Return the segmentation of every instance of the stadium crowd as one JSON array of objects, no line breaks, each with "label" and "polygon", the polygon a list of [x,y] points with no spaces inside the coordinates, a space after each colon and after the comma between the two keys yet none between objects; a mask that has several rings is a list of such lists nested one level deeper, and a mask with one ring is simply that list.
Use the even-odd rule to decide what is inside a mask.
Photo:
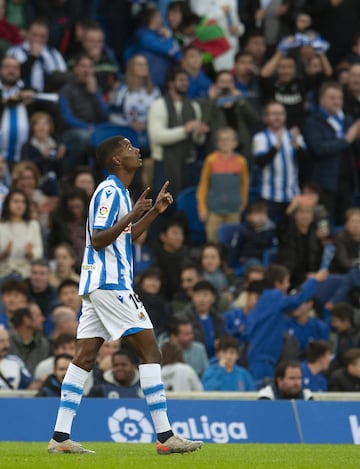
[{"label": "stadium crowd", "polygon": [[[149,314],[163,355],[163,380],[167,391],[249,391],[264,388],[258,398],[309,398],[308,391],[360,391],[360,3],[356,0],[127,0],[0,0],[0,389],[36,389],[39,396],[60,396],[61,382],[74,354],[77,323],[82,310],[78,289],[88,204],[98,182],[106,176],[96,165],[96,145],[109,136],[123,135],[142,151],[142,166],[129,190],[135,201],[147,186],[156,195],[166,179],[176,202],[134,245],[133,256],[136,291]],[[141,397],[136,357],[121,345],[121,340],[104,344],[86,386],[87,397]],[[287,369],[296,374],[287,379]]]}]

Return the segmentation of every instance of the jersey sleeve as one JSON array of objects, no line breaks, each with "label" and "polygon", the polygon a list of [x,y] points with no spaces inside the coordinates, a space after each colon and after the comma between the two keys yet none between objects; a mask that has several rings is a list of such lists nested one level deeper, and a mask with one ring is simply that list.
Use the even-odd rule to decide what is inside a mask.
[{"label": "jersey sleeve", "polygon": [[120,196],[117,190],[112,186],[106,186],[96,195],[93,207],[94,218],[93,229],[102,230],[108,229],[114,224],[120,208]]}]

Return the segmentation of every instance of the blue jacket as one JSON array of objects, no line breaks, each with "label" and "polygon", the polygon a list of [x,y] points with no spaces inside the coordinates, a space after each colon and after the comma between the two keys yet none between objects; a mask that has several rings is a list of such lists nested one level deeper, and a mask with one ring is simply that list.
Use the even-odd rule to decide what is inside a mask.
[{"label": "blue jacket", "polygon": [[344,301],[349,301],[349,296],[352,289],[356,288],[360,288],[360,269],[358,266],[354,266],[347,274],[344,274],[343,278],[337,289],[335,290],[334,294],[329,301],[330,303],[335,304]]},{"label": "blue jacket", "polygon": [[251,391],[255,390],[253,379],[247,370],[237,365],[236,364],[231,372],[229,372],[223,367],[216,363],[217,364],[210,365],[205,371],[202,378],[203,385],[205,391]]},{"label": "blue jacket", "polygon": [[330,328],[326,322],[316,318],[310,317],[305,324],[301,324],[297,322],[295,318],[291,317],[286,320],[286,328],[288,333],[296,338],[299,343],[301,352],[304,352],[306,347],[308,343],[314,340],[329,340]]},{"label": "blue jacket", "polygon": [[314,294],[317,283],[316,279],[310,278],[304,283],[301,291],[294,295],[285,295],[278,289],[266,289],[261,295],[258,302],[249,314],[246,332],[249,344],[248,351],[248,355],[249,369],[251,362],[264,361],[268,361],[275,365],[279,359],[283,343],[283,337],[285,330],[285,321],[284,314],[296,308],[306,301],[310,299]]},{"label": "blue jacket", "polygon": [[301,365],[302,375],[302,379],[303,387],[309,389],[314,392],[326,392],[328,389],[328,384],[327,379],[323,373],[319,373],[314,375],[309,368],[306,360]]},{"label": "blue jacket", "polygon": [[195,77],[188,75],[189,81],[189,87],[187,93],[187,97],[190,99],[207,98],[208,94],[208,90],[212,82],[206,75],[203,71],[199,71],[201,72]]},{"label": "blue jacket", "polygon": [[223,313],[225,331],[227,335],[232,336],[237,338],[240,344],[245,343],[246,339],[245,332],[247,321],[247,314],[245,314],[243,308],[236,309],[227,311]]},{"label": "blue jacket", "polygon": [[[317,183],[323,188],[332,192],[336,192],[338,184],[339,174],[344,174],[340,167],[347,169],[347,176],[351,182],[355,185],[356,169],[354,156],[352,146],[348,144],[345,138],[337,138],[335,131],[328,123],[324,115],[318,112],[311,115],[306,119],[303,134],[307,145],[312,155],[313,174],[312,180]],[[344,135],[352,123],[352,118],[349,116],[345,116],[344,127]],[[354,189],[349,186],[349,190]]]}]

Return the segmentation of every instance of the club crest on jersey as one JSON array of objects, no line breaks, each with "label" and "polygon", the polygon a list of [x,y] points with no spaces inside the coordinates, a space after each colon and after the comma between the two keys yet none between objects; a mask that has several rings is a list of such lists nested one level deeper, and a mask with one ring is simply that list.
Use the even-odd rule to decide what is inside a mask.
[{"label": "club crest on jersey", "polygon": [[98,216],[101,217],[105,218],[108,214],[109,212],[109,207],[106,205],[101,205],[98,210]]},{"label": "club crest on jersey", "polygon": [[139,319],[143,321],[144,321],[146,320],[146,316],[144,312],[139,312],[138,315]]}]

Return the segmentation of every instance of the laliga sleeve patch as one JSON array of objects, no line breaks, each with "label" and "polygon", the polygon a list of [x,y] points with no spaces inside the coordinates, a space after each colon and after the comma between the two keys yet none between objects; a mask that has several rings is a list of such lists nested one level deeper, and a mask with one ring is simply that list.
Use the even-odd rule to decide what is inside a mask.
[{"label": "laliga sleeve patch", "polygon": [[98,211],[96,215],[97,218],[106,218],[108,214],[110,209],[108,205],[102,204],[98,209]]}]

